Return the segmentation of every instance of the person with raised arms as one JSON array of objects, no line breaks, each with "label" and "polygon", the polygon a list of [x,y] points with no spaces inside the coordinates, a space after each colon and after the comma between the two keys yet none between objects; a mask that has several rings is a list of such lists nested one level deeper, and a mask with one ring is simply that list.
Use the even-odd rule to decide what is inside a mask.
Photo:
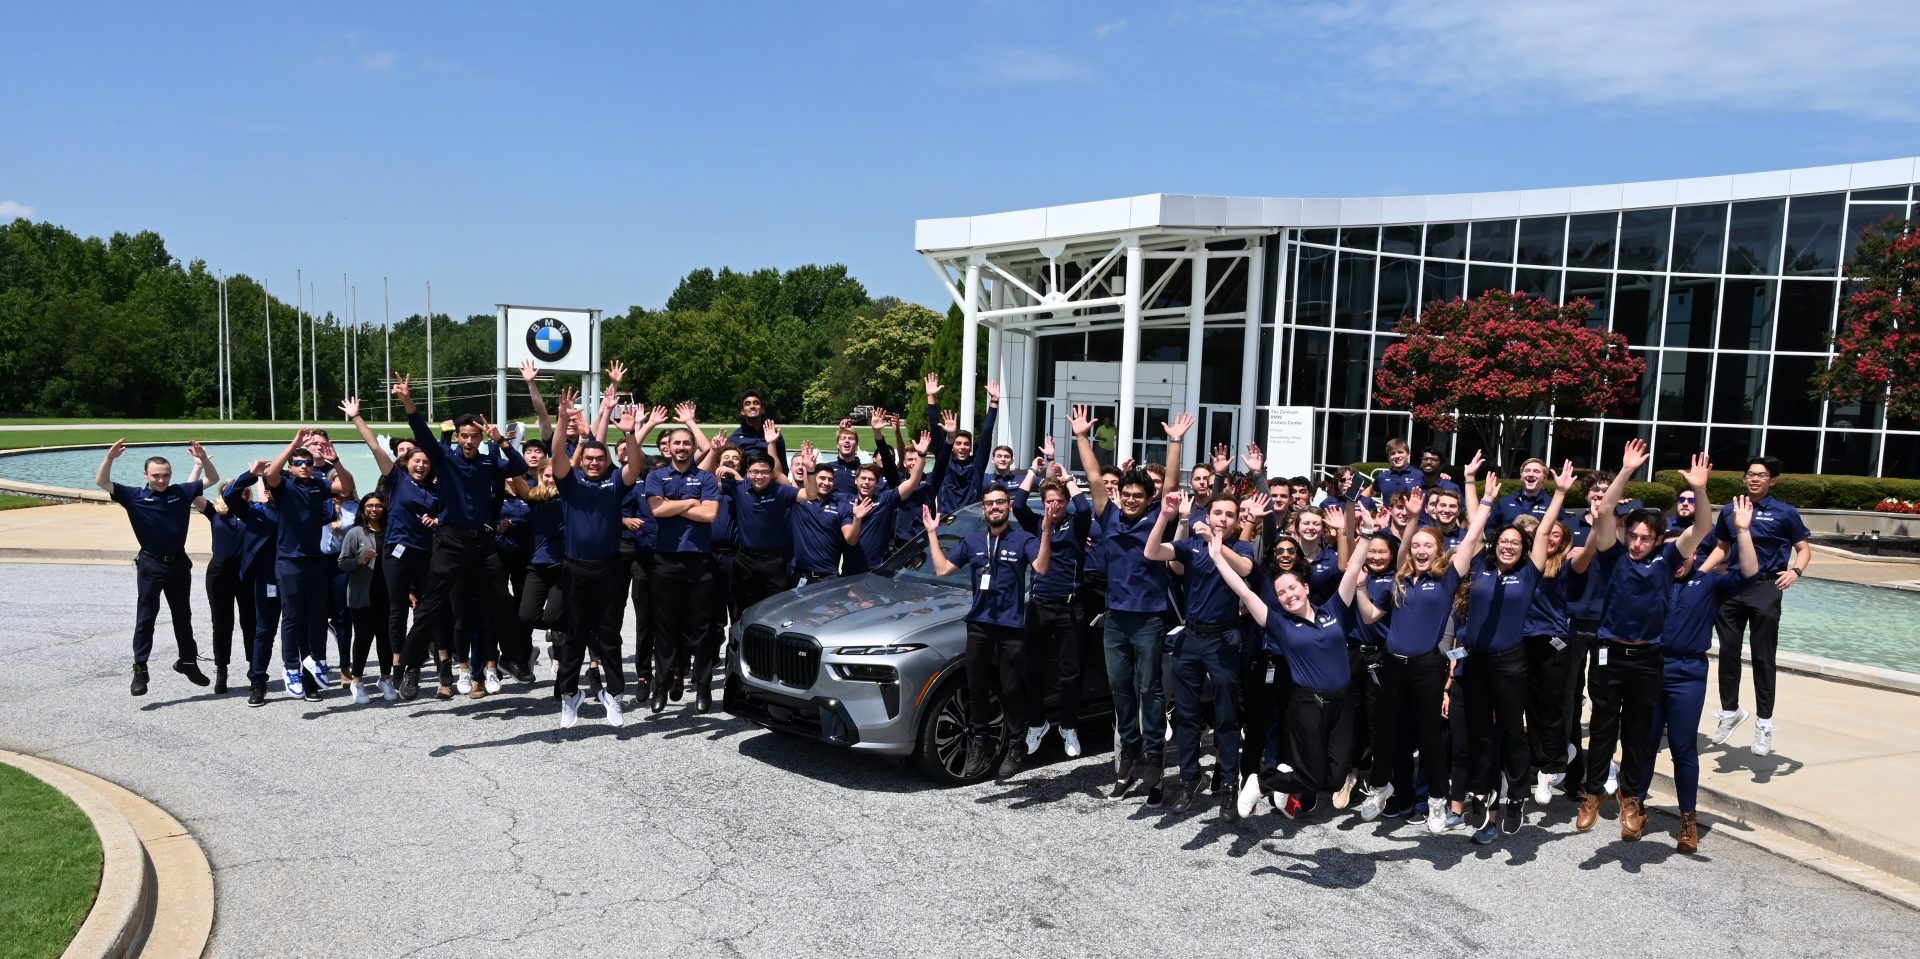
[{"label": "person with raised arms", "polygon": [[739,425],[728,438],[728,445],[740,450],[745,457],[755,453],[768,454],[782,463],[788,460],[787,449],[777,430],[771,429],[771,417],[766,409],[762,393],[749,389],[742,394],[739,411],[740,417]]},{"label": "person with raised arms", "polygon": [[319,459],[309,446],[312,431],[303,427],[267,467],[262,478],[278,517],[274,568],[281,605],[281,655],[287,694],[318,702],[322,690],[334,686],[334,675],[326,660],[326,635],[332,574],[335,564],[321,550],[321,533],[328,522],[331,497],[351,494],[354,482],[346,469],[335,463],[330,482],[315,475]]},{"label": "person with raised arms", "polygon": [[[1750,632],[1755,702],[1755,730],[1750,750],[1755,757],[1771,754],[1776,685],[1778,635],[1783,594],[1800,580],[1812,559],[1811,535],[1797,510],[1771,493],[1783,467],[1773,456],[1750,457],[1742,478],[1753,509],[1752,532],[1763,575],[1721,605],[1715,627],[1719,643],[1718,690],[1721,705],[1711,743],[1724,744],[1748,715],[1739,705],[1743,641]],[[1733,539],[1731,506],[1720,514],[1714,532],[1719,543]]]},{"label": "person with raised arms", "polygon": [[[729,500],[735,525],[736,549],[732,605],[742,611],[791,586],[792,578],[793,537],[790,514],[801,490],[791,483],[781,463],[764,452],[749,452],[744,458],[742,472],[722,466],[718,474],[723,499]],[[766,425],[767,436],[778,445],[780,434],[777,426],[769,421]]]},{"label": "person with raised arms", "polygon": [[[1030,505],[1033,485],[1051,456],[1053,442],[1047,437],[1044,457],[1036,460],[1019,487],[1011,491],[1014,515],[1025,531],[1051,540],[1052,556],[1048,570],[1034,579],[1027,610],[1025,657],[1028,665],[1027,686],[1037,711],[1026,731],[1024,746],[1028,755],[1037,751],[1049,730],[1058,727],[1066,756],[1077,759],[1083,750],[1077,731],[1082,692],[1082,643],[1085,615],[1080,599],[1081,579],[1091,535],[1092,504],[1062,464],[1051,463],[1052,475],[1039,484],[1042,512],[1035,512]],[[1055,706],[1043,716],[1039,713],[1050,689],[1056,693]],[[1044,515],[1058,513],[1063,519],[1049,527]]]},{"label": "person with raised arms", "polygon": [[[974,434],[957,428],[957,419],[951,414],[943,414],[938,407],[938,399],[943,387],[937,375],[930,373],[925,378],[924,387],[934,455],[934,509],[941,514],[951,514],[981,498],[987,464],[976,453],[976,438]],[[989,398],[987,413],[979,436],[991,441],[997,421],[1001,391],[995,381],[985,383],[985,390]],[[961,402],[972,403],[974,397],[963,397]]]},{"label": "person with raised arms", "polygon": [[849,547],[846,529],[853,521],[849,495],[836,488],[836,471],[830,463],[822,462],[811,443],[805,443],[795,462],[794,481],[800,484],[796,504],[789,510],[793,547],[792,575],[799,586],[840,576],[842,553]]},{"label": "person with raised arms", "polygon": [[[581,469],[574,469],[571,456],[554,456],[546,459],[561,506],[564,534],[568,625],[564,640],[559,644],[555,692],[560,705],[560,725],[565,728],[575,725],[584,698],[579,690],[580,673],[589,649],[600,664],[604,686],[598,694],[609,724],[618,727],[625,721],[619,699],[625,689],[617,618],[624,609],[625,597],[619,588],[620,510],[625,494],[642,479],[638,431],[626,431],[626,464],[616,469],[610,452],[600,440],[586,439],[580,444]],[[560,416],[571,416],[573,411],[563,397]]]},{"label": "person with raised arms", "polygon": [[[655,637],[653,688],[649,711],[658,714],[670,698],[679,701],[691,659],[697,702],[710,709],[712,657],[703,641],[713,613],[714,563],[711,544],[711,526],[718,513],[719,483],[712,473],[698,468],[695,455],[706,440],[699,430],[682,425],[667,432],[660,446],[668,459],[667,467],[648,471],[643,488],[648,508],[656,523],[653,565],[650,582],[651,614]],[[683,422],[694,417],[692,404],[684,404]]]},{"label": "person with raised arms", "polygon": [[198,441],[189,443],[189,451],[199,466],[204,480],[175,485],[172,481],[172,466],[166,458],[152,455],[144,463],[145,484],[133,488],[112,481],[112,465],[128,448],[124,437],[111,445],[96,473],[95,484],[125,510],[140,550],[136,557],[136,616],[132,642],[133,664],[130,692],[135,696],[145,695],[149,685],[148,660],[152,650],[154,625],[163,595],[170,611],[177,650],[174,670],[199,687],[211,683],[198,665],[190,602],[192,565],[185,544],[193,502],[209,484],[218,484],[218,473]]},{"label": "person with raised arms", "polygon": [[920,486],[923,477],[917,470],[900,477],[897,485],[888,485],[880,465],[868,463],[861,465],[855,473],[848,508],[853,520],[843,529],[848,543],[847,572],[862,572],[878,567],[890,552],[897,513]]},{"label": "person with raised arms", "polygon": [[[425,593],[434,539],[433,528],[438,525],[441,506],[431,455],[408,438],[393,438],[389,443],[394,452],[390,458],[361,416],[361,400],[350,396],[341,403],[341,410],[354,425],[384,475],[377,487],[388,495],[387,528],[382,539],[383,558],[379,569],[385,585],[387,630],[393,656],[391,671],[398,685],[404,683],[406,672],[402,658],[416,599]],[[437,661],[442,686],[452,683],[450,653],[438,649]],[[407,386],[405,376],[391,388],[396,396]]]},{"label": "person with raised arms", "polygon": [[[209,520],[212,554],[205,575],[205,589],[212,621],[214,656],[216,666],[213,687],[215,694],[228,692],[228,670],[236,624],[236,609],[243,656],[250,656],[250,646],[256,620],[253,592],[243,580],[242,544],[245,536],[245,524],[231,512],[214,483],[208,483],[200,496],[194,500],[194,508]],[[189,480],[202,481],[201,468],[196,464]]]},{"label": "person with raised arms", "polygon": [[258,460],[245,472],[226,485],[220,493],[230,516],[237,518],[243,527],[239,550],[242,586],[254,595],[254,629],[248,638],[249,707],[263,707],[268,676],[267,666],[279,624],[280,602],[275,573],[274,548],[278,535],[278,516],[271,503],[266,501],[264,486],[259,500],[251,499],[248,492],[266,471],[268,460]]}]

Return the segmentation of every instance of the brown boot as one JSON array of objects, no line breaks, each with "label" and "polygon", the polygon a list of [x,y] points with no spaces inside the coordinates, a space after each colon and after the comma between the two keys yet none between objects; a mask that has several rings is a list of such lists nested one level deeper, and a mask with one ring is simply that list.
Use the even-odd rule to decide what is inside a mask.
[{"label": "brown boot", "polygon": [[1681,813],[1681,823],[1677,845],[1677,851],[1684,854],[1693,854],[1697,852],[1699,847],[1697,814],[1691,811]]},{"label": "brown boot", "polygon": [[488,694],[483,683],[475,683],[468,694],[470,699],[476,700],[485,698]]},{"label": "brown boot", "polygon": [[1620,808],[1619,817],[1621,825],[1621,837],[1623,841],[1637,841],[1642,837],[1646,816],[1644,807],[1638,797],[1624,796],[1619,799]]},{"label": "brown boot", "polygon": [[1583,832],[1591,830],[1597,822],[1602,798],[1599,794],[1589,793],[1584,793],[1575,820],[1575,826],[1577,831]]}]

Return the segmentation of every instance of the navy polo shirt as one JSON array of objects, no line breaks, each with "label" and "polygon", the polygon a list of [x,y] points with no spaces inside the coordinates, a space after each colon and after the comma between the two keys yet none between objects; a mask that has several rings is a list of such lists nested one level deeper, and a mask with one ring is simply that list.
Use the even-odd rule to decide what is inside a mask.
[{"label": "navy polo shirt", "polygon": [[[1198,537],[1189,537],[1170,544],[1175,554],[1175,559],[1185,567],[1185,575],[1181,578],[1186,619],[1191,624],[1209,624],[1217,626],[1237,625],[1240,611],[1240,601],[1221,577],[1225,575],[1236,575],[1230,569],[1221,571],[1208,551],[1206,541]],[[1236,541],[1227,545],[1231,551],[1250,560],[1256,559],[1251,544]]]},{"label": "navy polo shirt", "polygon": [[1420,485],[1429,492],[1436,490],[1445,490],[1464,495],[1460,486],[1452,481],[1436,475],[1429,481],[1422,472]]},{"label": "navy polo shirt", "polygon": [[603,561],[617,558],[623,528],[620,522],[621,505],[631,487],[626,484],[622,470],[614,469],[604,480],[592,481],[580,469],[571,469],[558,480],[559,500],[562,506],[562,529],[568,557],[586,561]]},{"label": "navy polo shirt", "polygon": [[282,475],[280,485],[269,487],[269,496],[279,517],[276,541],[276,557],[280,559],[316,558],[324,555],[320,547],[321,531],[328,521],[328,508],[331,498],[329,484],[318,479],[298,480],[289,473]]},{"label": "navy polo shirt", "polygon": [[1552,577],[1542,575],[1534,595],[1522,629],[1523,636],[1567,637],[1570,632],[1567,597],[1567,583],[1572,573],[1570,565],[1563,561],[1559,573]]},{"label": "navy polo shirt", "polygon": [[222,514],[209,504],[202,508],[203,515],[209,520],[213,561],[238,560],[245,527],[243,523],[230,512]]},{"label": "navy polo shirt", "polygon": [[917,485],[912,494],[904,498],[895,514],[893,524],[893,535],[898,540],[909,540],[920,534],[923,529],[922,522],[922,507],[933,508],[932,487],[928,480],[923,477],[922,481]]},{"label": "navy polo shirt", "polygon": [[729,478],[722,481],[722,493],[732,505],[738,549],[758,553],[788,554],[792,548],[792,536],[788,514],[798,495],[798,488],[774,482],[765,489],[756,493],[747,482]]},{"label": "navy polo shirt", "polygon": [[1659,642],[1664,630],[1670,588],[1675,571],[1684,559],[1670,543],[1663,543],[1644,559],[1636,560],[1630,556],[1624,543],[1617,544],[1595,558],[1595,563],[1606,563],[1606,602],[1598,633],[1601,638],[1640,643]]},{"label": "navy polo shirt", "polygon": [[1344,691],[1350,682],[1351,672],[1346,640],[1350,613],[1346,604],[1336,595],[1323,604],[1310,607],[1311,619],[1299,618],[1275,606],[1269,606],[1265,627],[1265,642],[1267,650],[1285,655],[1294,683],[1307,689],[1323,692]]},{"label": "navy polo shirt", "polygon": [[[1569,563],[1561,574],[1567,577],[1565,588],[1567,614],[1571,619],[1598,621],[1605,609],[1605,578],[1600,557],[1594,556],[1590,562],[1586,573],[1575,573]],[[1589,520],[1590,514],[1583,513],[1579,520],[1569,525],[1572,537],[1570,550],[1585,547],[1594,529]]]},{"label": "navy polo shirt", "polygon": [[[1770,495],[1754,503],[1750,530],[1762,574],[1776,574],[1789,568],[1792,562],[1794,545],[1810,539],[1810,533],[1796,508],[1783,502],[1776,497]],[[1731,518],[1733,506],[1729,504],[1722,509],[1714,528],[1716,540],[1731,543],[1737,541]]]},{"label": "navy polo shirt", "polygon": [[641,553],[654,553],[657,540],[657,523],[647,498],[645,483],[632,486],[623,498],[621,506],[621,519],[638,518],[643,520],[643,526],[637,531],[629,531],[622,525],[622,541]]},{"label": "navy polo shirt", "polygon": [[1380,472],[1374,479],[1375,493],[1384,501],[1390,500],[1394,493],[1409,492],[1416,487],[1422,485],[1423,474],[1417,469],[1411,466],[1405,467],[1391,467]]},{"label": "navy polo shirt", "polygon": [[250,575],[264,575],[270,582],[274,580],[273,562],[259,562],[264,557],[271,557],[270,545],[277,541],[278,515],[271,505],[254,502],[245,492],[260,479],[252,472],[245,472],[225,486],[222,492],[223,499],[227,502],[230,516],[238,518],[244,528],[239,548],[243,568]]},{"label": "navy polo shirt", "polygon": [[844,495],[836,493],[827,500],[796,501],[789,513],[793,542],[792,568],[798,571],[832,572],[839,570],[841,552],[846,543],[841,529],[852,521],[850,502]]},{"label": "navy polo shirt", "polygon": [[562,563],[566,556],[564,525],[564,509],[557,496],[552,499],[529,503],[529,519],[532,547],[531,562],[545,565]]},{"label": "navy polo shirt", "polygon": [[1502,652],[1519,646],[1523,638],[1523,627],[1541,578],[1539,569],[1525,556],[1513,570],[1501,571],[1489,551],[1481,554],[1473,562],[1469,584],[1468,609],[1465,627],[1458,633],[1462,645],[1475,652]]},{"label": "navy polo shirt", "polygon": [[430,431],[422,414],[417,411],[407,418],[413,431],[416,445],[426,451],[432,463],[443,508],[440,524],[455,529],[479,529],[491,524],[495,515],[496,493],[506,479],[522,476],[527,470],[525,462],[512,446],[496,445],[488,452],[478,453],[470,460],[452,442],[440,442]]},{"label": "navy polo shirt", "polygon": [[784,437],[770,449],[765,437],[763,425],[750,425],[743,422],[730,434],[728,442],[731,447],[741,450],[743,457],[758,453],[769,453],[782,463],[786,463],[786,451]]},{"label": "navy polo shirt", "polygon": [[1091,501],[1084,493],[1080,497],[1088,499],[1086,508],[1089,515],[1088,536],[1082,568],[1085,578],[1098,580],[1104,583],[1106,576],[1102,545],[1105,540],[1105,534],[1099,519],[1093,516]]},{"label": "navy polo shirt", "polygon": [[206,484],[195,481],[182,484],[174,484],[157,493],[145,485],[135,487],[114,483],[111,498],[124,507],[141,550],[161,556],[185,555],[185,545],[193,500],[202,494]]},{"label": "navy polo shirt", "polygon": [[[857,543],[848,553],[849,558],[859,571],[872,569],[883,562],[892,544],[895,519],[901,505],[900,497],[896,489],[883,489],[877,491],[873,499],[873,507],[861,524]],[[851,506],[857,496],[848,496],[848,523],[852,522]]]},{"label": "navy polo shirt", "polygon": [[937,488],[934,494],[937,512],[950,514],[978,500],[984,489],[984,478],[988,470],[988,459],[984,451],[993,435],[997,421],[998,408],[990,405],[982,428],[974,436],[974,452],[965,463],[953,458],[948,437],[940,423],[940,412],[935,404],[928,404],[928,419],[933,433],[932,442],[936,460]]},{"label": "navy polo shirt", "polygon": [[1395,604],[1388,634],[1388,651],[1399,656],[1414,656],[1436,651],[1452,611],[1453,602],[1462,577],[1449,562],[1438,575],[1422,573],[1407,582],[1404,592]]},{"label": "navy polo shirt", "polygon": [[[1092,525],[1090,499],[1082,492],[1070,501],[1067,519],[1062,525],[1050,531],[1051,553],[1049,570],[1034,579],[1031,599],[1053,603],[1069,602],[1078,587],[1080,573],[1088,558],[1088,541]],[[1038,536],[1044,518],[1030,508],[1031,494],[1027,490],[1016,488],[1011,491],[1012,508],[1023,529]]]},{"label": "navy polo shirt", "polygon": [[496,547],[504,554],[530,557],[532,549],[532,532],[530,524],[531,509],[527,502],[517,497],[510,496],[501,501],[498,512],[499,518],[495,537]]},{"label": "navy polo shirt", "polygon": [[1531,494],[1524,490],[1499,498],[1496,502],[1488,528],[1493,529],[1510,524],[1520,517],[1531,516],[1537,519],[1544,517],[1552,498],[1551,492],[1543,485],[1540,491]]},{"label": "navy polo shirt", "polygon": [[1111,611],[1138,613],[1159,613],[1168,610],[1169,572],[1164,562],[1146,560],[1143,547],[1158,515],[1158,506],[1149,509],[1136,521],[1128,523],[1116,504],[1109,500],[1106,510],[1098,517],[1105,539],[1100,545],[1101,562],[1107,574],[1107,608]]},{"label": "navy polo shirt", "polygon": [[1365,623],[1363,617],[1356,615],[1351,617],[1349,638],[1353,645],[1380,646],[1387,643],[1393,616],[1393,600],[1394,574],[1390,571],[1381,573],[1369,573],[1360,585],[1376,608],[1382,612],[1382,616],[1373,623]]},{"label": "navy polo shirt", "polygon": [[427,549],[431,546],[432,531],[421,523],[423,517],[438,516],[440,509],[439,496],[432,490],[417,483],[398,465],[389,474],[388,482],[389,494],[388,525],[384,540],[390,550],[392,545],[403,545],[408,549]]},{"label": "navy polo shirt", "polygon": [[1009,525],[998,535],[987,529],[977,530],[963,539],[947,556],[948,562],[968,568],[973,586],[972,604],[966,616],[968,622],[1014,628],[1024,628],[1027,574],[1039,551],[1040,539],[1015,526]]},{"label": "navy polo shirt", "polygon": [[1307,560],[1307,580],[1310,602],[1317,604],[1323,601],[1335,591],[1343,575],[1336,550],[1322,546],[1319,552],[1312,558]]},{"label": "navy polo shirt", "polygon": [[[717,501],[719,497],[719,483],[712,473],[693,467],[683,473],[669,466],[649,472],[644,483],[645,495],[650,498],[658,497],[666,501],[684,500]],[[711,553],[711,523],[696,522],[681,515],[655,521],[655,551],[662,553],[690,552],[697,553]]]},{"label": "navy polo shirt", "polygon": [[1750,581],[1736,573],[1722,569],[1709,573],[1694,572],[1685,580],[1671,585],[1666,627],[1660,641],[1664,652],[1670,656],[1704,657],[1712,644],[1717,613],[1721,603],[1741,590]]}]

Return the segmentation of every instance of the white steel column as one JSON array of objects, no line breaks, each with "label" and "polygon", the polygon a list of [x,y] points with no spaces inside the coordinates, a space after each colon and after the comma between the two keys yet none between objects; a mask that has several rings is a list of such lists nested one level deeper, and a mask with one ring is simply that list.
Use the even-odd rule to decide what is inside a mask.
[{"label": "white steel column", "polygon": [[978,325],[980,282],[980,259],[976,254],[967,265],[964,284],[964,298],[961,304],[963,315],[963,353],[958,397],[948,396],[948,402],[956,405],[961,429],[971,431],[974,427],[974,397],[979,389],[976,379],[978,348]]},{"label": "white steel column", "polygon": [[[1184,404],[1185,410],[1196,417],[1196,427],[1188,435],[1182,447],[1182,469],[1190,471],[1196,462],[1207,462],[1208,453],[1200,449],[1205,432],[1197,421],[1202,415],[1200,399],[1203,358],[1207,288],[1207,268],[1209,261],[1204,243],[1195,240],[1192,249],[1193,255],[1190,260],[1191,298],[1187,347]],[[1175,261],[1168,264],[1170,269],[1177,265]]]},{"label": "white steel column", "polygon": [[1250,241],[1250,254],[1247,260],[1248,288],[1245,310],[1240,399],[1239,428],[1235,441],[1235,455],[1255,439],[1254,428],[1257,398],[1258,352],[1261,339],[1261,307],[1264,301],[1264,245]]},{"label": "white steel column", "polygon": [[[1131,457],[1134,441],[1135,395],[1137,388],[1137,369],[1141,349],[1142,275],[1142,253],[1138,236],[1128,236],[1126,240],[1126,273],[1124,281],[1123,333],[1116,433],[1115,465]],[[1089,482],[1097,482],[1099,477],[1089,477]]]},{"label": "white steel column", "polygon": [[[997,320],[987,325],[988,342],[987,347],[987,378],[1000,386],[1004,397],[1007,383],[1004,374],[1004,334],[1001,325],[1004,321]],[[1008,292],[1004,279],[995,279],[989,290],[989,309],[997,310],[1007,306]],[[993,436],[978,435],[975,439],[975,449],[981,451],[990,451],[995,444]],[[997,419],[999,431],[1004,431],[1007,411],[1003,404],[1000,415]],[[974,394],[968,393],[970,399]]]},{"label": "white steel column", "polygon": [[1277,267],[1274,315],[1275,341],[1270,360],[1270,380],[1267,405],[1276,407],[1282,404],[1290,378],[1290,367],[1284,363],[1286,350],[1289,346],[1287,312],[1291,297],[1286,230],[1275,234],[1277,252],[1276,263]]}]

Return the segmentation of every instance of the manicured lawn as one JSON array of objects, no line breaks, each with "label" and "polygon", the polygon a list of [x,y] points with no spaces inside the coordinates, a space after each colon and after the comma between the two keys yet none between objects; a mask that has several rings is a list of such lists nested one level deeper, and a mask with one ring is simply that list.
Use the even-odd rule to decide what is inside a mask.
[{"label": "manicured lawn", "polygon": [[0,764],[0,931],[0,959],[49,959],[60,956],[88,914],[96,893],[102,867],[101,847],[89,819],[60,792],[11,765]]},{"label": "manicured lawn", "polygon": [[52,501],[35,497],[13,495],[9,494],[0,494],[0,511],[41,506],[53,505]]}]

